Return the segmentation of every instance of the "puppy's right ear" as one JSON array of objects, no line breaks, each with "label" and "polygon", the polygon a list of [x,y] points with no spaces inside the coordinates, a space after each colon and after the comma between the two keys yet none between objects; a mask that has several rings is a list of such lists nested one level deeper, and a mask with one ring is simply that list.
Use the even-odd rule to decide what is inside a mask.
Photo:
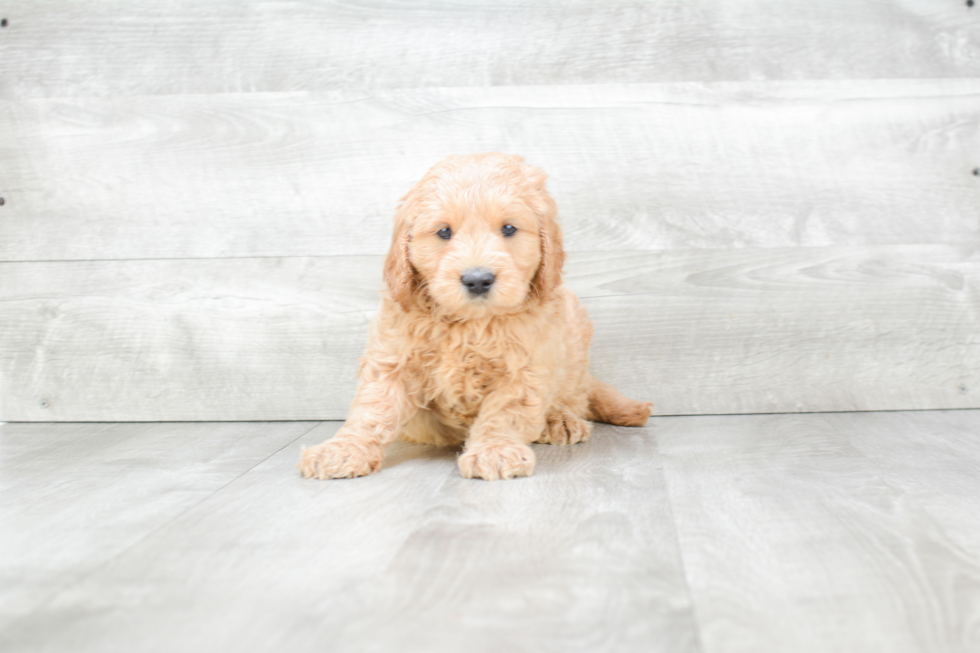
[{"label": "puppy's right ear", "polygon": [[396,212],[391,245],[385,260],[383,273],[386,290],[390,298],[399,304],[407,311],[410,307],[413,294],[415,290],[415,283],[414,272],[409,261],[409,253],[408,249],[411,236],[405,197]]}]

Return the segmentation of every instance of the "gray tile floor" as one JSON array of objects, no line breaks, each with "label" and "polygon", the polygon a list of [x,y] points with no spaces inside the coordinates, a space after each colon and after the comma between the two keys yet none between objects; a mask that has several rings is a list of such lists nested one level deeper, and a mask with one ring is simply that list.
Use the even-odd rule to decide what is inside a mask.
[{"label": "gray tile floor", "polygon": [[357,480],[321,482],[300,479],[294,468],[301,446],[320,442],[339,428],[336,422],[87,424],[4,424],[0,430],[0,651],[30,651],[738,651],[980,651],[980,411],[911,412],[654,418],[643,430],[598,426],[591,442],[570,447],[537,446],[538,470],[535,478],[493,483],[460,479],[451,451],[397,443],[380,474]]}]

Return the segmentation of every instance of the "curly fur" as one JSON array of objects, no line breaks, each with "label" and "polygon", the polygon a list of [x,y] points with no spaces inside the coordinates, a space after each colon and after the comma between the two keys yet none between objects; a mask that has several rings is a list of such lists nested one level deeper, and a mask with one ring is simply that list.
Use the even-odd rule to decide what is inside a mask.
[{"label": "curly fur", "polygon": [[[361,362],[359,388],[346,423],[332,440],[304,450],[298,467],[304,476],[324,479],[366,475],[380,468],[385,446],[397,437],[415,442],[464,447],[457,463],[464,477],[492,480],[532,475],[536,459],[529,443],[571,444],[589,439],[592,420],[632,426],[643,425],[653,404],[627,399],[613,388],[590,377],[587,357],[593,328],[574,294],[560,284],[564,254],[555,203],[545,188],[546,174],[517,157],[496,152],[447,159],[435,165],[404,197],[396,213],[391,246],[384,265],[385,292]],[[473,296],[461,283],[462,273],[473,266],[492,270],[496,277],[489,293]],[[506,223],[517,228],[515,235],[505,237],[500,230]],[[444,226],[453,230],[449,241],[437,235]]]}]

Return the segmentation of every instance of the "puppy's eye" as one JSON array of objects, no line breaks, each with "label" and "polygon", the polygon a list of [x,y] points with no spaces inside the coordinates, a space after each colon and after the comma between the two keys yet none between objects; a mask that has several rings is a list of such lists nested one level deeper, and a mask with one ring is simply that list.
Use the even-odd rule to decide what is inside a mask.
[{"label": "puppy's eye", "polygon": [[502,227],[501,231],[503,235],[507,237],[511,236],[515,234],[517,230],[517,228],[509,224],[507,224]]},{"label": "puppy's eye", "polygon": [[437,231],[437,235],[441,238],[447,240],[451,238],[452,232],[450,228],[445,227]]}]

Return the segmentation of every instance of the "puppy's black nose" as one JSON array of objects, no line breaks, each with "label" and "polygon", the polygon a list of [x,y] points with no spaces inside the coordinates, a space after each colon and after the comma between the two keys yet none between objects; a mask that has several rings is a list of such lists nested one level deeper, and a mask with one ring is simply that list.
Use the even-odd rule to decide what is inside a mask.
[{"label": "puppy's black nose", "polygon": [[461,277],[461,282],[467,289],[470,294],[477,295],[483,294],[489,291],[495,280],[495,276],[493,272],[485,268],[472,268],[465,271]]}]

